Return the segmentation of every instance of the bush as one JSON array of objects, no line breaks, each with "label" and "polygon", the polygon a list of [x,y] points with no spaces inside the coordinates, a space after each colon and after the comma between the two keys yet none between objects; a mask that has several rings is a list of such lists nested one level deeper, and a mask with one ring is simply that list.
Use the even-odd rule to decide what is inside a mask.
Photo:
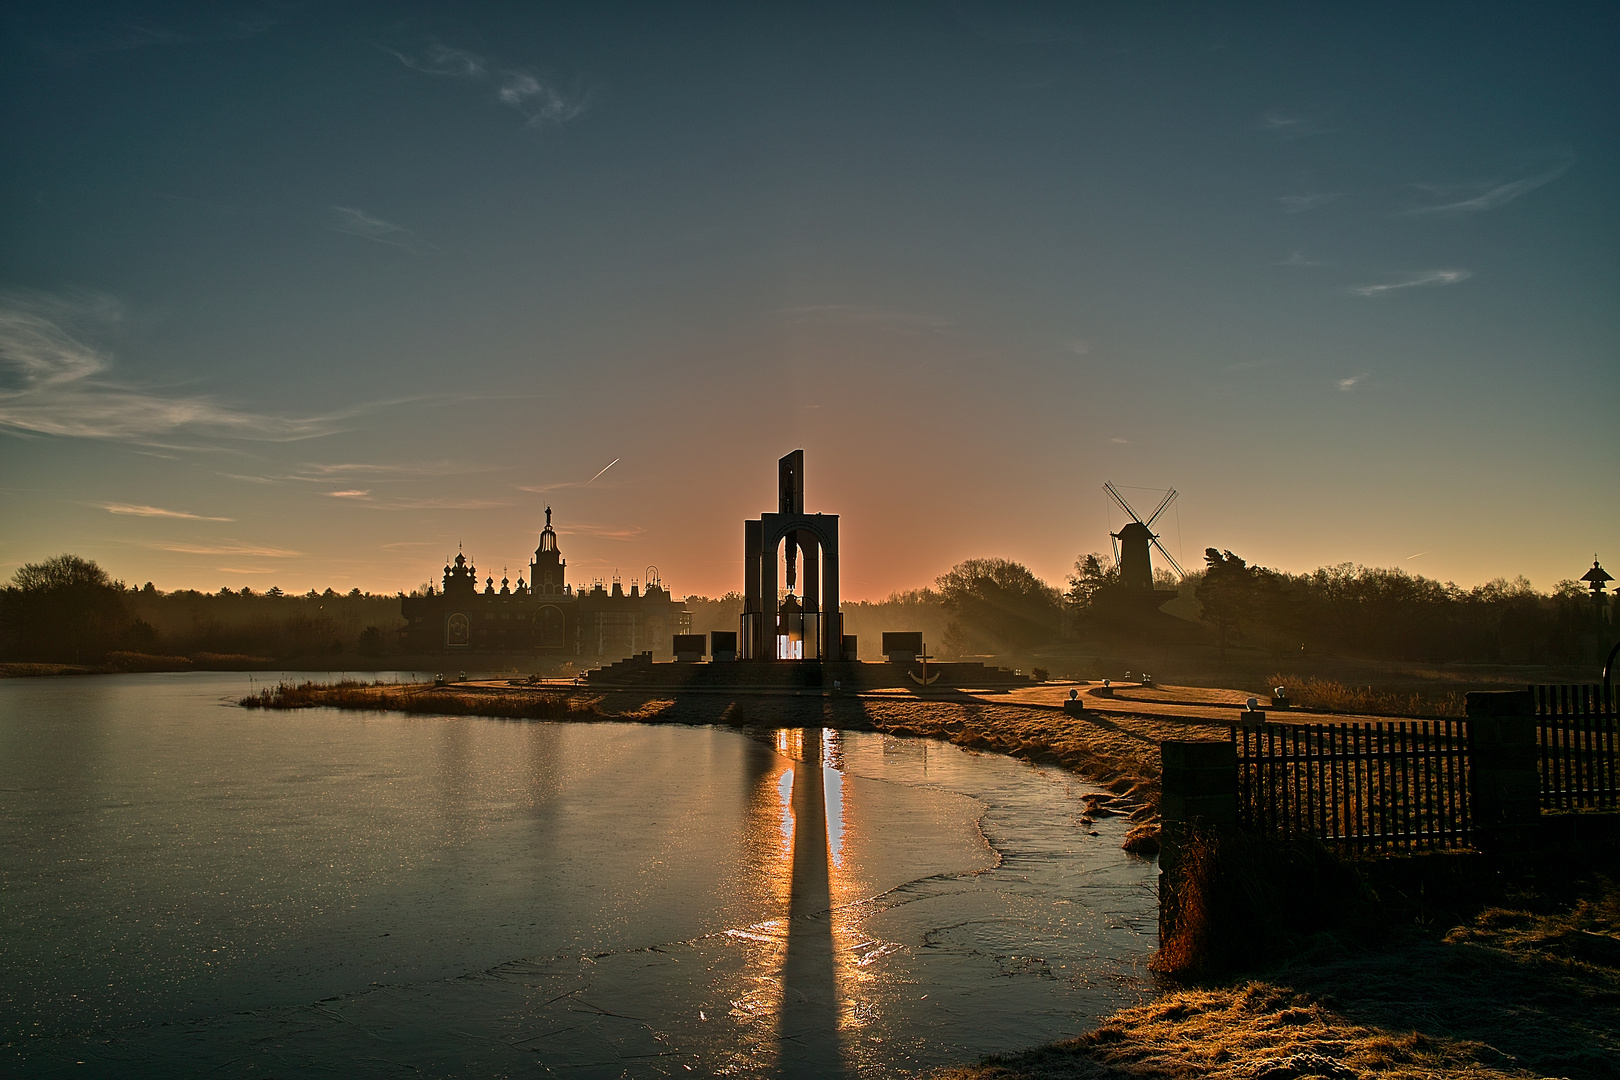
[{"label": "bush", "polygon": [[383,652],[383,639],[381,629],[375,625],[368,625],[358,637],[356,646],[358,654],[365,657],[377,657]]}]

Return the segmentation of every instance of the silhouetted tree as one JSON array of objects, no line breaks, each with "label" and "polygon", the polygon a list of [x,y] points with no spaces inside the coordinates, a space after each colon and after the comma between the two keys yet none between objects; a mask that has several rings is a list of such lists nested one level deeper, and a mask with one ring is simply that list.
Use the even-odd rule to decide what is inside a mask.
[{"label": "silhouetted tree", "polygon": [[1253,612],[1255,597],[1255,575],[1245,560],[1229,551],[1223,552],[1209,547],[1205,553],[1206,571],[1195,592],[1200,605],[1202,618],[1216,627],[1221,658],[1225,659],[1228,632]]},{"label": "silhouetted tree", "polygon": [[1059,593],[1020,564],[1004,559],[967,559],[936,580],[943,607],[971,641],[974,636],[992,645],[995,652],[1035,646],[1053,637],[1058,630]]},{"label": "silhouetted tree", "polygon": [[1078,558],[1074,565],[1074,572],[1067,577],[1068,590],[1064,598],[1071,606],[1081,609],[1089,607],[1096,593],[1102,588],[1118,582],[1118,567],[1103,553],[1093,552]]},{"label": "silhouetted tree", "polygon": [[7,655],[25,660],[79,663],[97,661],[116,645],[128,622],[123,583],[115,580],[94,562],[68,553],[36,564],[26,564],[14,573],[10,586],[0,591],[0,641]]}]

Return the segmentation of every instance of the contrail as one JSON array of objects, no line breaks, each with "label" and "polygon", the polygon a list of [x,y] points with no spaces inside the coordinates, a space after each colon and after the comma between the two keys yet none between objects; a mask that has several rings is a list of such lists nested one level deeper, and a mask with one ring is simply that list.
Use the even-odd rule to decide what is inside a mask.
[{"label": "contrail", "polygon": [[1427,549],[1426,551],[1415,554],[1407,557],[1405,561],[1409,561],[1416,558],[1428,553]]},{"label": "contrail", "polygon": [[587,486],[604,473],[621,459],[616,457],[616,458],[591,478],[591,480],[587,481]]}]

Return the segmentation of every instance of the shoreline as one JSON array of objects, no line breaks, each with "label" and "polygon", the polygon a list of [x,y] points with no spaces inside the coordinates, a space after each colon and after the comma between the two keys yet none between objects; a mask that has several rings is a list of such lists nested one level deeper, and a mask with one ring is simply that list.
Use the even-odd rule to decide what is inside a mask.
[{"label": "shoreline", "polygon": [[[1164,981],[1154,1001],[1117,1011],[1087,1035],[933,1072],[939,1080],[1110,1080],[1127,1075],[1190,1080],[1197,1078],[1463,1078],[1604,1077],[1620,1070],[1620,887],[1600,873],[1594,879],[1574,880],[1569,874],[1507,893],[1501,907],[1482,896],[1449,911],[1416,897],[1421,926],[1391,923],[1363,941],[1354,933],[1323,933],[1293,944],[1289,960],[1244,975],[1177,985]],[[1225,722],[1090,707],[1079,718],[1040,703],[877,693],[809,696],[753,693],[682,695],[566,687],[540,689],[455,683],[448,687],[308,684],[264,690],[260,707],[326,707],[521,718],[525,709],[543,719],[768,726],[824,726],[946,741],[966,748],[1056,764],[1113,794],[1090,805],[1088,813],[1127,815],[1139,855],[1157,852],[1159,741],[1225,735]]]},{"label": "shoreline", "polygon": [[1061,709],[1043,703],[987,702],[965,695],[947,697],[875,692],[837,694],[769,692],[750,689],[698,693],[615,690],[567,686],[531,688],[480,684],[305,684],[267,688],[241,700],[242,707],[281,709],[324,707],[365,711],[389,711],[581,722],[622,721],[645,723],[715,724],[733,727],[813,727],[878,732],[896,737],[933,738],[969,749],[1059,766],[1110,793],[1111,798],[1094,800],[1094,814],[1123,815],[1133,823],[1123,849],[1142,856],[1158,852],[1158,742],[1199,733],[1224,737],[1226,724],[1110,711],[1079,722]]}]

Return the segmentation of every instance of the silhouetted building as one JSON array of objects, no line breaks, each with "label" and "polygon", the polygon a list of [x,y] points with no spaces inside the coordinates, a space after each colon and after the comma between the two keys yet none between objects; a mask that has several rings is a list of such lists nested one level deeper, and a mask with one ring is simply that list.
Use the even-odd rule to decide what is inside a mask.
[{"label": "silhouetted building", "polygon": [[[844,660],[843,647],[837,515],[804,512],[804,464],[802,448],[779,459],[779,510],[745,522],[745,562],[744,609],[739,621],[740,660]],[[778,578],[779,561],[785,561],[787,594],[779,601]],[[802,561],[802,590],[799,586],[799,567]]]},{"label": "silhouetted building", "polygon": [[670,655],[674,636],[690,629],[690,615],[651,572],[644,590],[633,581],[627,594],[617,578],[607,587],[600,581],[576,588],[566,582],[566,561],[561,555],[548,506],[545,524],[525,581],[521,574],[514,588],[504,575],[498,590],[491,576],[479,591],[476,568],[460,552],[444,570],[441,590],[430,588],[425,596],[403,597],[401,611],[407,625],[399,631],[401,646],[412,653],[451,652],[530,652],[601,663],[644,652]]}]

